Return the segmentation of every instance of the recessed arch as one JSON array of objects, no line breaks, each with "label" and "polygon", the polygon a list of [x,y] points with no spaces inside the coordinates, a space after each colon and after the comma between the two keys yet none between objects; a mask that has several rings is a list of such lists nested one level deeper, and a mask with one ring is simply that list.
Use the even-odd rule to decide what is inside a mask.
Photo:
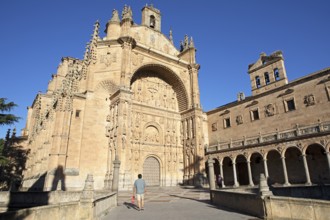
[{"label": "recessed arch", "polygon": [[[164,142],[163,137],[164,135],[161,126],[156,122],[149,122],[145,124],[143,130],[143,135],[144,141],[156,143],[161,144],[165,143]],[[156,132],[151,132],[154,130]],[[150,131],[149,133],[147,132]],[[155,129],[152,129],[153,128]]]},{"label": "recessed arch", "polygon": [[260,180],[260,174],[263,173],[265,174],[265,171],[263,161],[263,156],[258,152],[254,152],[250,157],[250,164],[251,168],[252,176],[253,183],[258,184],[259,184]]},{"label": "recessed arch", "polygon": [[224,185],[227,186],[233,186],[234,184],[233,166],[233,163],[231,158],[227,156],[225,157],[224,157],[222,161],[223,167],[223,177]]},{"label": "recessed arch", "polygon": [[288,147],[285,151],[285,160],[288,178],[289,183],[292,184],[302,184],[306,183],[306,176],[302,158],[302,154],[299,148],[295,146],[290,146],[292,147]]},{"label": "recessed arch", "polygon": [[326,151],[323,146],[317,143],[313,143],[309,145],[308,146],[305,153],[309,171],[310,173],[311,182],[314,184],[329,184],[330,182],[330,177],[329,173],[330,173],[328,164],[326,156]]},{"label": "recessed arch", "polygon": [[280,184],[284,184],[284,177],[283,166],[282,162],[281,155],[278,150],[273,149],[275,150],[270,150],[267,154],[267,163],[269,175],[269,184],[276,184],[274,185]]},{"label": "recessed arch", "polygon": [[132,77],[130,83],[130,87],[137,79],[145,77],[150,76],[158,77],[159,78],[167,83],[172,86],[173,90],[175,91],[178,102],[179,111],[181,112],[187,110],[189,105],[189,101],[187,92],[185,87],[180,77],[168,67],[158,64],[146,64],[135,71]]},{"label": "recessed arch", "polygon": [[241,154],[236,157],[236,165],[237,179],[239,183],[239,185],[249,185],[249,178],[248,173],[247,160],[245,156]]}]

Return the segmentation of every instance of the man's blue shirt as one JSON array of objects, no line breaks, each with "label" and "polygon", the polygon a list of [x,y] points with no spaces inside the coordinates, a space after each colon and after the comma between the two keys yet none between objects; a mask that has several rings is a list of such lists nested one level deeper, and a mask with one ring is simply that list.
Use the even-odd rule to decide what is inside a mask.
[{"label": "man's blue shirt", "polygon": [[136,193],[139,194],[144,194],[145,186],[145,181],[142,179],[139,179],[135,180],[134,186],[136,189]]}]

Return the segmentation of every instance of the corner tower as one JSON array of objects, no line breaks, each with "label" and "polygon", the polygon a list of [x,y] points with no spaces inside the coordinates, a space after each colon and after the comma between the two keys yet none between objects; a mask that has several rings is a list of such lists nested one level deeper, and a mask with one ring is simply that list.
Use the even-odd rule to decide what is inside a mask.
[{"label": "corner tower", "polygon": [[274,51],[271,55],[267,56],[265,53],[261,53],[259,58],[254,64],[250,64],[248,70],[250,77],[252,91],[252,95],[256,95],[276,88],[287,84],[288,82],[284,62],[283,56],[281,51]]},{"label": "corner tower", "polygon": [[142,25],[145,26],[146,26],[155,30],[161,32],[161,14],[159,10],[153,7],[152,3],[150,6],[146,5],[142,10]]}]

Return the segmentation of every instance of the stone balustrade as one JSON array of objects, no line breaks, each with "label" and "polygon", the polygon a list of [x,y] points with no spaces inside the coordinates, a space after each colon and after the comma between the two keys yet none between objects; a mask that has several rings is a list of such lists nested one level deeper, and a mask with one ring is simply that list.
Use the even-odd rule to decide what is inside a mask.
[{"label": "stone balustrade", "polygon": [[287,130],[279,131],[271,133],[265,134],[260,134],[256,136],[248,137],[243,138],[239,139],[216,143],[211,144],[206,147],[206,153],[210,153],[227,149],[253,146],[257,145],[270,144],[274,142],[283,141],[290,139],[300,138],[306,136],[330,132],[330,122],[325,122],[321,123],[305,126],[301,126],[300,128],[297,124],[296,128]]}]

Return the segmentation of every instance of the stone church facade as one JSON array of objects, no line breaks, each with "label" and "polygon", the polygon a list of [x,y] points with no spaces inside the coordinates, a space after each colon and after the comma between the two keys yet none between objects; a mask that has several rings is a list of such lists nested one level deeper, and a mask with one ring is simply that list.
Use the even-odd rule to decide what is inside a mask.
[{"label": "stone church facade", "polygon": [[161,31],[161,12],[152,6],[146,5],[142,10],[142,25],[134,24],[131,8],[125,5],[120,18],[118,11],[114,10],[111,18],[106,25],[106,36],[101,39],[99,35],[100,24],[96,21],[91,41],[87,46],[83,60],[67,57],[63,58],[56,73],[52,77],[45,94],[38,94],[28,112],[27,126],[22,133],[28,137],[27,146],[31,151],[24,177],[23,188],[53,190],[60,187],[69,190],[82,190],[87,174],[93,175],[95,189],[111,189],[114,173],[114,166],[119,166],[118,189],[123,190],[131,189],[133,182],[139,173],[143,173],[144,178],[149,186],[175,186],[179,184],[201,184],[201,175],[204,171],[204,146],[206,142],[206,117],[201,108],[198,81],[199,66],[195,59],[195,49],[193,40],[185,36],[179,51],[174,45],[171,30],[168,38]]},{"label": "stone church facade", "polygon": [[[185,36],[178,50],[174,45],[171,30],[168,37],[161,32],[161,12],[152,6],[146,5],[142,10],[142,21],[140,25],[134,23],[130,7],[125,6],[120,17],[118,11],[114,10],[111,18],[106,25],[105,37],[101,38],[99,34],[100,25],[96,21],[91,41],[87,45],[83,60],[69,57],[63,58],[56,73],[51,77],[46,94],[39,93],[28,111],[27,123],[22,135],[27,137],[26,148],[31,149],[22,185],[23,189],[55,190],[60,188],[68,190],[82,190],[88,173],[93,175],[95,189],[113,189],[113,182],[118,182],[118,190],[130,190],[137,174],[142,173],[149,186],[175,186],[179,184],[186,184],[200,186],[206,183],[207,159],[214,160],[214,173],[223,177],[223,187],[251,186],[258,185],[260,174],[264,173],[271,184],[289,185],[294,184],[322,184],[330,182],[330,68],[319,71],[288,83],[282,52],[278,51],[268,55],[262,53],[257,61],[248,67],[253,96],[247,97],[240,92],[236,101],[204,113],[201,108],[198,81],[199,66],[195,58],[196,50],[192,39]],[[114,179],[116,167],[119,167],[118,180]]]}]

